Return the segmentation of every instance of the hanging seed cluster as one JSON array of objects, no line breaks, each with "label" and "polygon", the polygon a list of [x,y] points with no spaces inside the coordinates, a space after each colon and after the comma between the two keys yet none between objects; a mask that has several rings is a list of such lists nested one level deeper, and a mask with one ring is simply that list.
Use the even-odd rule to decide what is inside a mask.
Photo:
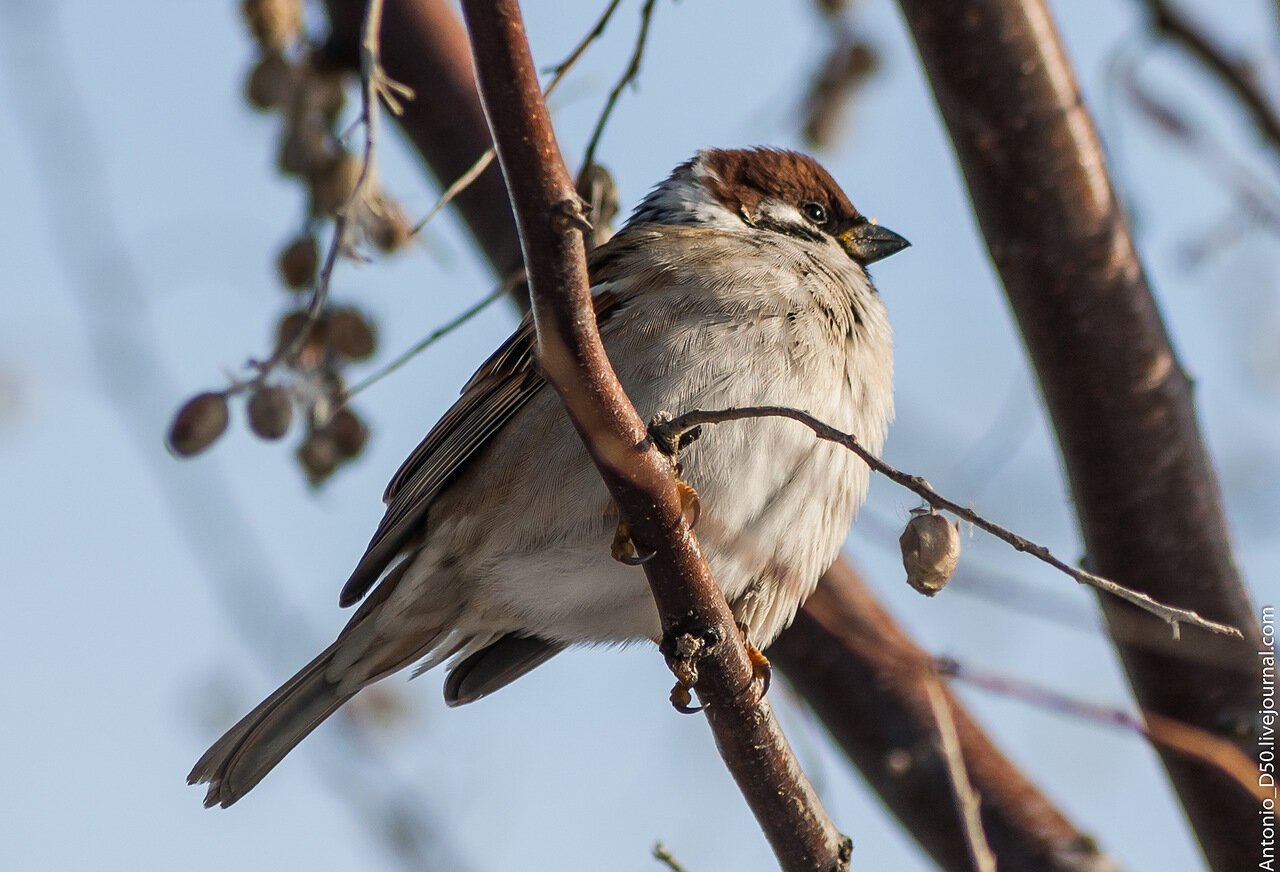
[{"label": "hanging seed cluster", "polygon": [[301,418],[302,437],[294,456],[312,484],[322,483],[342,464],[360,455],[368,436],[366,425],[344,404],[346,385],[343,373],[348,364],[369,359],[377,349],[376,329],[366,316],[350,305],[327,304],[314,318],[306,313],[324,258],[317,234],[344,209],[352,209],[338,253],[355,257],[363,244],[391,254],[408,246],[413,230],[402,208],[372,180],[359,203],[350,203],[363,170],[363,160],[346,149],[339,126],[346,100],[347,74],[317,60],[315,45],[306,35],[302,0],[242,0],[242,15],[255,45],[256,57],[244,80],[245,100],[255,109],[277,115],[280,121],[276,163],[280,172],[305,186],[306,219],[278,253],[275,266],[281,286],[295,297],[275,327],[275,348],[267,361],[251,362],[252,375],[222,390],[200,393],[181,406],[171,425],[167,443],[174,454],[188,458],[209,448],[229,428],[232,398],[241,398],[249,430],[264,440],[282,440]]}]

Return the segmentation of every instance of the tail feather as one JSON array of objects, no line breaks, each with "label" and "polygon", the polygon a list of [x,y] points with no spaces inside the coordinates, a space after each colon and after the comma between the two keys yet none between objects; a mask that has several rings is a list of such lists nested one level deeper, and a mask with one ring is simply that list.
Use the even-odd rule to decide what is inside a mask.
[{"label": "tail feather", "polygon": [[213,745],[196,764],[188,778],[188,784],[208,783],[209,787],[204,802],[205,808],[217,805],[230,806],[261,781],[297,744],[352,696],[358,687],[339,690],[339,685],[325,676],[337,647],[336,643],[317,657],[246,716]]}]

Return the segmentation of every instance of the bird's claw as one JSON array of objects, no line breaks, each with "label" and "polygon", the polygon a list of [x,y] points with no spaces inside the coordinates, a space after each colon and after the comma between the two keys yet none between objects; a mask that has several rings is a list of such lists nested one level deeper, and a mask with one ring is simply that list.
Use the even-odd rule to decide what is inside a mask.
[{"label": "bird's claw", "polygon": [[638,566],[647,562],[655,556],[656,552],[652,550],[641,552],[634,541],[626,524],[620,521],[617,527],[611,546],[611,556],[617,561],[630,566]]},{"label": "bird's claw", "polygon": [[759,690],[757,701],[762,701],[766,696],[771,686],[772,674],[772,665],[766,655],[758,649],[749,641],[744,627],[739,624],[739,629],[742,634],[742,639],[752,670],[752,679],[749,685],[742,691],[745,693],[758,684]]},{"label": "bird's claw", "polygon": [[704,706],[691,706],[691,691],[699,680],[698,661],[721,641],[720,633],[713,628],[697,628],[689,630],[671,632],[666,635],[660,647],[677,679],[669,697],[672,705],[681,714],[692,714],[703,710]]}]

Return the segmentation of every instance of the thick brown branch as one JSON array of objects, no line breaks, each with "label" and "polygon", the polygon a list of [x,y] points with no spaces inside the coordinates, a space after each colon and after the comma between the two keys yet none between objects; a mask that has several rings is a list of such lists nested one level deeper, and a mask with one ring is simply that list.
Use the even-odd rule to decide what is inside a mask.
[{"label": "thick brown branch", "polygon": [[[1034,363],[1059,440],[1087,550],[1089,569],[1160,599],[1244,630],[1245,641],[1199,633],[1173,644],[1159,621],[1107,596],[1100,600],[1142,709],[1209,731],[1248,752],[1256,740],[1258,622],[1235,567],[1216,480],[1196,424],[1189,380],[1176,359],[1108,178],[1098,138],[1043,0],[982,0],[961,4],[900,0],[964,171],[977,216]],[[1166,752],[1161,755],[1206,856],[1215,869],[1243,869],[1255,865],[1257,807],[1217,768]]]},{"label": "thick brown branch", "polygon": [[[893,813],[908,824],[908,831],[944,870],[972,870],[967,841],[957,816],[944,813],[939,806],[939,789],[947,780],[947,766],[932,739],[933,715],[927,685],[937,680],[929,655],[912,642],[847,563],[840,562],[829,571],[792,626],[770,649],[770,654]],[[953,695],[945,691],[969,778],[981,801],[981,824],[1002,872],[1115,872],[1118,868],[1092,838],[1082,833],[1001,753]]]},{"label": "thick brown branch", "polygon": [[766,703],[743,691],[751,682],[751,669],[728,607],[710,575],[693,534],[686,523],[669,462],[650,446],[645,427],[623,392],[604,353],[593,315],[583,241],[581,205],[555,139],[515,0],[465,0],[463,10],[471,37],[481,96],[517,220],[531,293],[541,369],[564,403],[633,535],[657,554],[644,565],[667,634],[714,629],[721,639],[700,662],[696,687],[721,752],[781,862],[788,870],[827,870],[848,868],[849,843],[835,828],[797,764]]}]

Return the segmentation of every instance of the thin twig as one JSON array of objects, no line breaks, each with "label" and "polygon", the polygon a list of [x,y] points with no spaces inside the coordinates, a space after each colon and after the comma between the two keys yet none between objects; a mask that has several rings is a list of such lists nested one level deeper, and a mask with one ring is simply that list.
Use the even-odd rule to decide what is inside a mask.
[{"label": "thin twig", "polygon": [[[495,150],[490,146],[469,169],[449,185],[422,219],[415,224],[410,233],[411,237],[421,232],[443,209],[472,184],[492,163],[495,157]],[[560,63],[553,67],[553,76],[543,92],[544,99],[550,97],[559,85],[581,58],[589,46],[602,35],[621,0],[612,0],[592,28]]]},{"label": "thin twig", "polygon": [[936,723],[939,750],[945,763],[952,792],[955,799],[973,868],[979,872],[996,872],[996,863],[985,834],[980,815],[980,800],[969,778],[956,728],[946,696],[937,680],[930,680],[925,683],[928,698]]},{"label": "thin twig", "polygon": [[765,417],[779,417],[794,420],[810,428],[818,438],[841,445],[854,453],[875,471],[917,494],[933,508],[945,510],[1004,541],[1015,549],[1035,557],[1077,580],[1125,600],[1167,622],[1173,630],[1174,638],[1178,638],[1182,623],[1225,635],[1243,638],[1239,629],[1203,618],[1195,612],[1161,603],[1147,595],[1070,565],[1055,557],[1048,549],[988,520],[976,512],[941,495],[932,488],[923,477],[902,472],[886,463],[867,450],[851,435],[840,431],[804,412],[792,408],[775,406],[756,406],[715,410],[692,410],[666,421],[654,421],[649,430],[670,445],[677,445],[681,436],[701,425]]},{"label": "thin twig", "polygon": [[1216,768],[1260,801],[1272,795],[1270,789],[1257,784],[1257,763],[1233,744],[1203,729],[1151,711],[1144,712],[1142,717],[1114,707],[1072,697],[1055,690],[1011,676],[976,670],[950,658],[939,658],[934,661],[935,670],[940,674],[995,693],[1014,698],[1045,710],[1129,731],[1142,737],[1151,744],[1195,757]]},{"label": "thin twig", "polygon": [[671,872],[687,872],[686,868],[680,864],[662,842],[658,841],[654,846],[652,850],[652,854],[653,858],[668,867]]},{"label": "thin twig", "polygon": [[1152,25],[1155,31],[1182,48],[1202,63],[1205,68],[1219,80],[1244,108],[1258,132],[1276,149],[1280,149],[1280,114],[1260,87],[1249,65],[1231,57],[1193,24],[1191,20],[1165,0],[1143,0],[1143,4],[1152,18]]},{"label": "thin twig", "polygon": [[635,45],[627,67],[611,91],[597,122],[585,152],[582,165],[586,167],[594,164],[596,150],[605,128],[622,91],[635,80],[638,75],[651,23],[656,0],[646,0],[641,12],[641,21]]},{"label": "thin twig", "polygon": [[342,399],[343,406],[359,394],[393,373],[429,347],[470,320],[494,302],[510,294],[512,290],[524,280],[524,271],[520,270],[510,276],[490,292],[461,313],[437,328],[387,364],[345,392]]},{"label": "thin twig", "polygon": [[381,65],[379,42],[382,19],[383,0],[368,0],[362,26],[360,49],[362,109],[358,122],[364,126],[364,151],[359,175],[345,203],[335,215],[331,239],[305,309],[306,318],[291,341],[279,343],[266,361],[249,361],[256,374],[249,380],[235,382],[228,392],[234,393],[260,386],[279,365],[294,358],[305,345],[313,329],[320,319],[327,303],[332,274],[339,256],[345,249],[345,239],[351,219],[366,200],[375,176],[375,159],[380,130],[379,102],[385,100],[394,114],[401,115],[404,108],[399,98],[413,99],[413,90],[389,78]]}]

